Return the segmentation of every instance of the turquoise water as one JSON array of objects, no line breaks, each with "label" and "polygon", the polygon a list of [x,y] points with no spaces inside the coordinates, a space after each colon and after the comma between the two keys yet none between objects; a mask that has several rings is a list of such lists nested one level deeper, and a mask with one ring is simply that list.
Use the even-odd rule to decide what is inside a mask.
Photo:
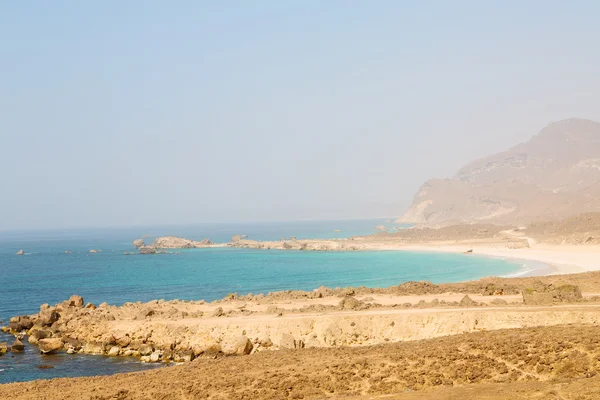
[{"label": "turquoise water", "polygon": [[[121,304],[128,301],[146,301],[157,299],[215,300],[235,291],[242,294],[292,289],[311,290],[322,285],[332,287],[358,286],[385,287],[411,280],[428,280],[434,282],[452,282],[513,273],[521,267],[520,263],[455,254],[396,252],[312,252],[221,248],[181,250],[179,254],[125,256],[124,251],[133,251],[131,241],[143,235],[176,235],[198,240],[207,237],[216,242],[227,241],[235,234],[247,234],[251,239],[272,240],[294,235],[299,237],[340,237],[373,233],[373,227],[386,220],[353,220],[349,221],[314,221],[271,224],[218,224],[193,227],[168,227],[97,230],[0,233],[0,276],[3,286],[0,296],[0,319],[6,323],[10,316],[36,312],[43,303],[57,303],[76,293],[95,303]],[[0,382],[6,382],[63,376],[94,375],[150,368],[153,367],[129,360],[89,356],[41,356],[31,347],[24,355],[12,354],[0,358]],[[53,364],[55,368],[42,370],[35,368],[41,364]],[[24,249],[26,256],[14,256],[19,249]],[[0,341],[11,341],[12,337],[2,336]],[[100,253],[90,254],[89,249],[100,249]]]}]

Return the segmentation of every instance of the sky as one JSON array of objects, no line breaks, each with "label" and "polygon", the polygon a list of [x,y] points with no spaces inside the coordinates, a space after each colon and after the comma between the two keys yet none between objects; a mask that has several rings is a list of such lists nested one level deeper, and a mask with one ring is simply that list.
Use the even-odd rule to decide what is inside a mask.
[{"label": "sky", "polygon": [[465,163],[526,141],[550,122],[570,117],[600,120],[600,24],[600,1],[355,1],[351,0],[219,1],[25,1],[0,1],[0,230],[181,224],[209,222],[388,217],[402,214],[425,179],[451,177]]}]

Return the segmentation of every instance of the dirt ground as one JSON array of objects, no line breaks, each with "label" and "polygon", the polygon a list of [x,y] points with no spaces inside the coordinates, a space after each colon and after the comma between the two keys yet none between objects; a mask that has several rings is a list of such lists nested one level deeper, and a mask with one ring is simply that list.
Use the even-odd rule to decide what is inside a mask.
[{"label": "dirt ground", "polygon": [[480,332],[426,340],[365,347],[285,350],[260,353],[246,357],[226,357],[209,360],[199,359],[187,364],[138,373],[88,378],[69,378],[0,385],[0,399],[92,399],[97,400],[124,399],[312,399],[329,398],[352,399],[462,399],[600,399],[600,377],[596,375],[600,365],[600,327],[587,324],[551,327]]}]

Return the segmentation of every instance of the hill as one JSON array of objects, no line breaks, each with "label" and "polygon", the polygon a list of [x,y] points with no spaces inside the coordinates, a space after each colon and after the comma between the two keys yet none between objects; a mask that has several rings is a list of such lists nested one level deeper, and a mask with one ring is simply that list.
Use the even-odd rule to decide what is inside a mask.
[{"label": "hill", "polygon": [[461,168],[452,179],[431,179],[420,188],[407,212],[396,221],[403,223],[418,223],[430,225],[446,225],[454,223],[471,223],[485,221],[495,223],[525,223],[533,221],[563,218],[584,212],[600,211],[600,122],[573,118],[550,124],[531,139],[508,150],[472,162]]}]

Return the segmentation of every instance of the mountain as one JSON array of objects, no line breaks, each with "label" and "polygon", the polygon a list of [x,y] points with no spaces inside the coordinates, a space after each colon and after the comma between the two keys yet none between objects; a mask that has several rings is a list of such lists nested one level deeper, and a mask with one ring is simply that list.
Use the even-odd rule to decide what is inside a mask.
[{"label": "mountain", "polygon": [[397,222],[433,225],[445,225],[455,223],[471,223],[484,221],[498,223],[524,223],[536,220],[560,218],[591,211],[600,211],[600,122],[573,118],[549,124],[531,139],[508,150],[474,161],[461,168],[452,179],[431,179],[420,188],[408,210]]}]

